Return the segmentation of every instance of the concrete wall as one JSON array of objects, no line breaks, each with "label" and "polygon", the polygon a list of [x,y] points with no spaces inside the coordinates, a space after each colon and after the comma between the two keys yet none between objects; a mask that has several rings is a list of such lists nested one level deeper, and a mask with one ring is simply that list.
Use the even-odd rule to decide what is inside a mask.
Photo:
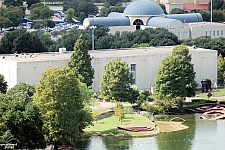
[{"label": "concrete wall", "polygon": [[[163,59],[171,54],[173,47],[167,48],[162,47],[158,48],[148,48],[146,52],[145,49],[134,49],[129,50],[130,56],[127,51],[123,51],[114,56],[113,52],[105,51],[95,51],[95,53],[90,51],[90,56],[96,56],[92,58],[91,64],[95,71],[92,89],[96,92],[99,92],[99,85],[102,79],[102,75],[104,74],[106,64],[115,58],[119,58],[123,61],[127,62],[130,67],[132,64],[136,64],[135,78],[138,89],[149,89],[150,84],[153,85],[155,78],[157,74],[158,67],[160,66]],[[49,58],[49,60],[40,61],[24,61],[8,60],[0,59],[0,74],[3,74],[10,88],[21,82],[23,82],[34,85],[38,84],[42,74],[47,69],[53,67],[61,67],[66,66],[69,59],[65,59],[51,60],[53,58]],[[200,86],[200,81],[204,78],[212,79],[214,76],[217,81],[217,51],[210,50],[198,49],[192,50],[190,47],[190,53],[192,56],[192,63],[194,63],[194,67],[196,74],[196,81]],[[69,58],[70,54],[57,54],[60,55],[66,56],[66,58]],[[37,59],[42,57],[40,54]]]},{"label": "concrete wall", "polygon": [[[130,67],[131,65],[132,64],[136,64],[136,84],[139,90],[140,89],[149,89],[150,84],[153,85],[159,66],[160,66],[163,59],[171,54],[171,52],[166,52],[168,53],[160,54],[156,54],[141,56],[125,56],[117,57],[118,58],[119,58],[123,61],[127,62]],[[213,77],[217,78],[217,51],[215,51],[211,50],[202,52],[200,49],[198,52],[194,52],[190,51],[190,53],[192,56],[192,62],[194,65],[194,69],[196,73],[196,81],[199,85],[199,88],[201,85],[201,80],[204,78],[212,79]],[[109,58],[95,58],[92,60],[92,64],[95,70],[95,73],[94,84],[92,87],[94,91],[99,92],[99,85],[102,79],[102,75],[104,74],[106,64],[110,61],[116,57],[107,57]]]},{"label": "concrete wall", "polygon": [[17,62],[15,61],[8,60],[4,59],[0,59],[0,74],[3,74],[5,79],[5,82],[6,80],[9,88],[10,88],[17,84],[18,82],[18,78],[17,73],[18,69],[17,66]]}]

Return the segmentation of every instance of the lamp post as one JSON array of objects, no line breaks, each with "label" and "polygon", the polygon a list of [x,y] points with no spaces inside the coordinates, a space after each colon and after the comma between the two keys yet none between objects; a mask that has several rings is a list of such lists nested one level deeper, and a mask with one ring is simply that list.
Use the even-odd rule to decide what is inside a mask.
[{"label": "lamp post", "polygon": [[91,26],[90,29],[92,29],[92,50],[94,50],[94,29],[98,28],[95,26]]},{"label": "lamp post", "polygon": [[212,0],[211,1],[211,23],[212,21]]},{"label": "lamp post", "polygon": [[44,7],[45,5],[45,0],[44,1]]}]

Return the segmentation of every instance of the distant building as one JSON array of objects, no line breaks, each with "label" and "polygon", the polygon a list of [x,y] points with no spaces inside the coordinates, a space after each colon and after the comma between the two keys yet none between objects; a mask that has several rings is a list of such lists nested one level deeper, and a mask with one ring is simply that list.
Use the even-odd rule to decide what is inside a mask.
[{"label": "distant building", "polygon": [[165,28],[177,35],[180,40],[190,38],[194,38],[202,36],[211,36],[211,38],[225,37],[225,24],[219,23],[203,22],[203,19],[200,13],[180,14],[173,14],[165,15],[162,9],[156,2],[149,0],[138,0],[129,4],[125,9],[123,13],[113,12],[108,15],[108,17],[85,18],[83,22],[84,29],[90,25],[96,24],[101,24],[109,27],[111,33],[115,33],[117,31],[133,31],[148,28]]},{"label": "distant building", "polygon": [[199,10],[208,11],[208,5],[210,0],[156,0],[157,3],[161,3],[165,5],[167,13],[170,13],[171,10],[175,8],[179,8],[187,12],[189,12],[195,10]]},{"label": "distant building", "polygon": [[[116,50],[112,49],[104,50],[90,50],[89,53],[92,59],[91,64],[95,71],[93,83],[92,88],[95,92],[99,92],[99,85],[102,79],[102,75],[104,74],[106,64],[115,58],[119,58],[123,61],[127,62],[130,67],[130,71],[133,73],[136,85],[138,89],[149,90],[150,88],[150,83],[152,87],[153,86],[157,71],[163,59],[171,54],[173,46],[165,46],[161,47],[137,48],[124,49]],[[61,67],[66,66],[70,58],[71,52],[67,52],[62,49],[57,53],[49,53],[29,54],[25,54],[16,56],[12,55],[1,55],[0,60],[0,74],[3,74],[8,84],[9,88],[11,88],[17,84],[23,82],[34,85],[38,84],[42,74],[46,69],[54,67]],[[204,78],[211,79],[217,76],[217,51],[199,48],[195,48],[189,47],[189,51],[192,57],[192,62],[194,65],[194,70],[196,73],[196,77],[195,79],[201,88],[201,80]],[[215,78],[215,82],[217,79]]]}]

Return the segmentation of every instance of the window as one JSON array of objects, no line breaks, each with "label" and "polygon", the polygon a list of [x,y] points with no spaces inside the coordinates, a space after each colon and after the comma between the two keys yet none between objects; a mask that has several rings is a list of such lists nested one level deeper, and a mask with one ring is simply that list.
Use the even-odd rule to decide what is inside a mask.
[{"label": "window", "polygon": [[215,36],[215,31],[213,31],[213,36]]},{"label": "window", "polygon": [[131,71],[136,71],[136,64],[131,64]]},{"label": "window", "polygon": [[223,30],[221,30],[221,35],[223,35]]},{"label": "window", "polygon": [[219,36],[219,31],[217,31],[217,36]]},{"label": "window", "polygon": [[207,30],[206,32],[206,37],[207,35]]},{"label": "window", "polygon": [[211,35],[211,30],[210,32],[210,37]]}]

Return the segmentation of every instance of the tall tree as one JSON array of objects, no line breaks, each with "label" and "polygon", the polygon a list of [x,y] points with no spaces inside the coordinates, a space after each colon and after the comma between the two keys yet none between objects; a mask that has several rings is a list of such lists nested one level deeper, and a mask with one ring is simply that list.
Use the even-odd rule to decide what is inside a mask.
[{"label": "tall tree", "polygon": [[83,83],[80,82],[79,78],[74,77],[75,72],[68,67],[63,67],[62,69],[58,68],[52,68],[47,70],[43,73],[39,83],[36,87],[36,91],[33,97],[33,101],[39,106],[41,114],[42,114],[44,123],[44,128],[46,136],[50,137],[55,141],[59,141],[66,142],[70,140],[75,140],[79,138],[83,133],[83,129],[90,125],[92,121],[92,117],[90,111],[85,107],[85,99],[89,98],[86,94],[88,89],[83,90]]},{"label": "tall tree", "polygon": [[218,85],[221,84],[225,83],[224,82],[224,78],[225,68],[225,61],[221,54],[218,56],[217,74],[217,79]]},{"label": "tall tree", "polygon": [[18,150],[19,149],[21,149],[26,146],[26,148],[33,149],[40,148],[42,149],[46,147],[46,145],[43,132],[42,130],[43,122],[40,115],[38,107],[31,101],[24,101],[23,99],[23,95],[21,98],[22,92],[19,97],[17,92],[14,96],[11,92],[11,95],[5,94],[0,94],[0,128],[5,132],[9,131],[13,135],[16,140]]},{"label": "tall tree", "polygon": [[6,81],[5,80],[3,75],[1,73],[0,76],[0,93],[4,93],[4,95],[7,91],[7,88],[8,86]]},{"label": "tall tree", "polygon": [[131,71],[130,73],[130,68],[126,62],[122,62],[120,59],[116,58],[117,59],[114,59],[106,65],[106,69],[104,74],[103,75],[102,80],[100,84],[100,96],[104,99],[108,101],[128,102],[132,99],[131,97],[133,93],[133,88],[132,90],[131,86],[133,83],[134,82],[132,76],[133,78]]},{"label": "tall tree", "polygon": [[117,102],[114,108],[114,112],[116,117],[118,118],[122,125],[122,121],[125,117],[125,115],[123,111],[123,106],[121,102]]},{"label": "tall tree", "polygon": [[159,67],[157,76],[156,76],[154,88],[154,95],[157,99],[162,100],[166,100],[178,97],[194,96],[195,94],[195,90],[197,86],[197,84],[194,79],[195,79],[195,74],[193,65],[191,62],[191,57],[189,54],[189,50],[186,46],[180,45],[175,47],[174,48],[172,54],[164,59],[161,66]]},{"label": "tall tree", "polygon": [[94,70],[91,65],[91,58],[89,54],[88,53],[89,50],[85,42],[83,35],[80,35],[77,41],[74,45],[74,51],[71,56],[69,61],[68,62],[68,66],[72,69],[76,70],[83,78],[82,82],[86,83],[87,86],[91,86],[93,82],[92,80],[94,77]]}]

